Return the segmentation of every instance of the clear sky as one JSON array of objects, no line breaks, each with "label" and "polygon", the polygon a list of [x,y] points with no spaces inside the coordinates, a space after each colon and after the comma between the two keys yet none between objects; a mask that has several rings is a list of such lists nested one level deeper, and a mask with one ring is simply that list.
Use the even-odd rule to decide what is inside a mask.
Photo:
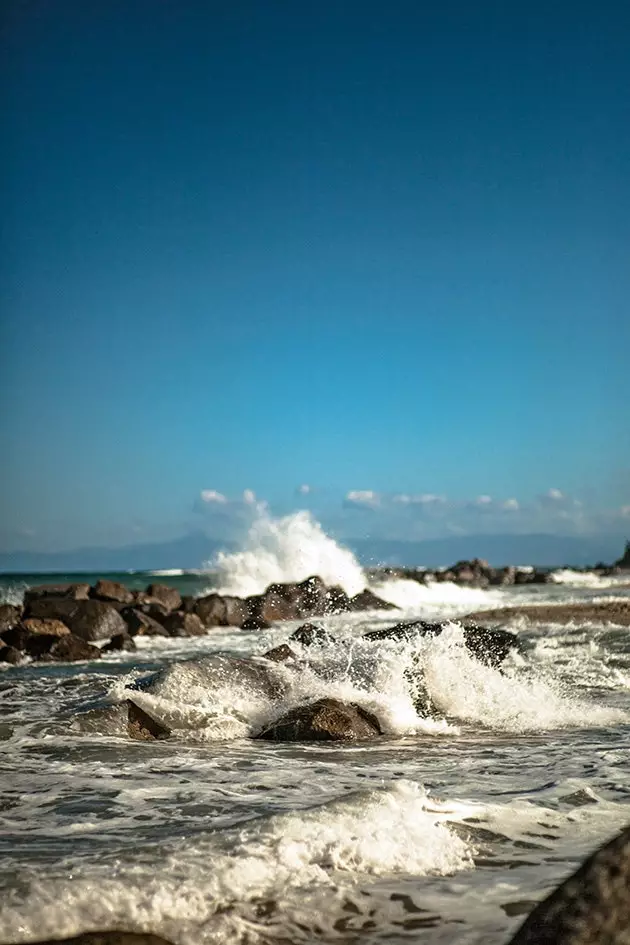
[{"label": "clear sky", "polygon": [[132,0],[4,0],[0,41],[5,141],[1,160],[2,268],[1,330],[2,548],[52,548],[175,534],[241,512],[252,490],[278,512],[310,504],[340,530],[372,529],[379,514],[384,532],[404,535],[414,515],[413,535],[475,529],[478,514],[495,530],[630,529],[630,413],[628,405],[630,246],[630,6],[626,2],[349,2]]}]

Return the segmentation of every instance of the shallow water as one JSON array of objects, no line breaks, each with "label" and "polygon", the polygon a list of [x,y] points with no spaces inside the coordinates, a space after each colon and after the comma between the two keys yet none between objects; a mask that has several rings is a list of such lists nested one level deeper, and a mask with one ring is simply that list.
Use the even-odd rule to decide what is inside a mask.
[{"label": "shallow water", "polygon": [[[297,653],[307,663],[300,673],[272,666],[275,695],[216,655],[251,656],[287,638],[295,624],[280,625],[265,633],[217,630],[200,639],[142,639],[138,654],[111,654],[96,664],[10,666],[0,673],[0,780],[0,942],[22,942],[100,928],[150,929],[181,945],[216,942],[359,942],[504,943],[527,911],[590,851],[630,821],[630,629],[611,626],[553,627],[514,622],[525,649],[499,672],[475,662],[464,648],[456,621],[438,638],[410,644],[368,644],[358,639],[365,630],[397,622],[399,613],[354,616],[326,621],[340,643]],[[557,585],[477,591],[442,584],[427,588],[401,581],[380,590],[411,614],[451,619],[470,610],[520,603],[603,599],[628,593],[611,582],[569,581]],[[275,744],[250,738],[286,707],[326,694],[351,699],[376,712],[387,734],[378,740],[346,744]],[[169,666],[159,685],[132,697],[175,727],[172,739],[140,744],[125,737],[120,703],[131,680]],[[436,717],[417,717],[408,667],[421,665]],[[78,712],[109,705],[109,719],[82,717]]]}]

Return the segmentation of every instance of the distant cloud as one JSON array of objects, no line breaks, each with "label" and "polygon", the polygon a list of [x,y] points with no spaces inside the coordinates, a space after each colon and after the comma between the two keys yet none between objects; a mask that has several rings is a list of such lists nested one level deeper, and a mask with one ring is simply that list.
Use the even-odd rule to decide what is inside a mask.
[{"label": "distant cloud", "polygon": [[393,496],[392,501],[399,504],[428,505],[435,504],[442,504],[446,502],[446,497],[442,495],[430,494],[417,494],[413,495],[405,494],[397,494]]},{"label": "distant cloud", "polygon": [[509,498],[502,503],[501,508],[505,511],[519,511],[520,505],[516,498]]},{"label": "distant cloud", "polygon": [[479,495],[474,501],[475,506],[483,507],[491,505],[493,501],[491,496],[483,494],[485,495]]},{"label": "distant cloud", "polygon": [[256,495],[254,491],[250,489],[246,489],[243,491],[242,498],[243,502],[247,505],[256,505],[257,501]]},{"label": "distant cloud", "polygon": [[228,500],[224,495],[215,490],[202,490],[200,494],[200,498],[203,503],[210,504],[226,504]]},{"label": "distant cloud", "polygon": [[630,505],[625,505],[620,508],[620,513],[622,517],[626,517],[630,518]]},{"label": "distant cloud", "polygon": [[567,497],[557,488],[550,488],[547,492],[539,496],[539,501],[543,504],[549,504],[565,502]]},{"label": "distant cloud", "polygon": [[312,487],[307,484],[301,484],[297,489],[298,494],[303,495],[309,495],[312,491]]},{"label": "distant cloud", "polygon": [[375,509],[380,503],[380,499],[379,494],[371,490],[351,490],[345,495],[344,503],[347,507],[360,508],[366,508]]}]

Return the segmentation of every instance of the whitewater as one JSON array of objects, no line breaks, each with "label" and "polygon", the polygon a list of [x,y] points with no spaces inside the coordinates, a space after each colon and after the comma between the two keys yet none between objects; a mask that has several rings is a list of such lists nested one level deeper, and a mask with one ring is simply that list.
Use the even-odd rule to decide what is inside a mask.
[{"label": "whitewater", "polygon": [[[109,653],[96,663],[22,665],[0,667],[0,943],[23,943],[105,929],[152,931],[178,945],[304,943],[436,943],[440,945],[502,945],[537,901],[572,871],[584,856],[630,821],[630,630],[610,623],[552,625],[514,618],[507,626],[523,644],[498,671],[475,660],[464,646],[460,619],[472,611],[537,603],[602,602],[630,596],[622,580],[560,570],[549,585],[477,589],[448,584],[369,578],[349,550],[340,546],[305,512],[277,520],[261,514],[240,551],[222,554],[195,573],[163,572],[159,579],[200,595],[214,589],[241,595],[257,593],[273,582],[301,580],[315,573],[353,595],[367,586],[400,610],[339,616],[321,621],[335,640],[306,648],[294,643],[300,670],[260,659],[266,650],[286,641],[299,622],[277,623],[264,632],[221,628],[197,638],[138,637],[138,652]],[[269,743],[255,740],[256,734],[283,711],[324,696],[355,702],[377,715],[384,733],[380,739],[347,743]],[[440,637],[367,643],[363,633],[416,617],[449,622]],[[126,736],[125,700],[130,699],[174,731],[166,741],[134,742]],[[4,598],[16,601],[35,577],[5,580]],[[431,713],[419,713],[414,680],[421,679],[430,699]],[[158,576],[126,575],[133,588]]]}]

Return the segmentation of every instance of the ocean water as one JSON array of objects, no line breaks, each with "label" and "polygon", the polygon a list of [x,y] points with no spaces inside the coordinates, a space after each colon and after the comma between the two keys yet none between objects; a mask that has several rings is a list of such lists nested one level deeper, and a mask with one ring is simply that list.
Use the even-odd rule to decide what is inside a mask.
[{"label": "ocean water", "polygon": [[[562,571],[553,585],[480,589],[392,580],[372,587],[400,607],[400,612],[364,614],[325,620],[338,643],[300,651],[302,670],[258,662],[256,656],[287,638],[298,623],[279,624],[264,632],[217,629],[197,639],[139,639],[139,652],[110,654],[94,664],[3,666],[0,677],[0,943],[25,942],[108,928],[153,931],[180,945],[227,943],[505,943],[532,905],[572,871],[584,856],[630,821],[630,629],[609,624],[561,627],[513,621],[525,649],[498,672],[476,662],[463,647],[458,617],[475,610],[530,603],[595,601],[629,596],[622,581]],[[242,551],[211,563],[212,573],[117,576],[131,587],[160,580],[200,594],[213,586],[246,594],[274,580],[300,579],[316,572],[354,592],[369,583],[357,562],[306,516],[259,523]],[[251,738],[288,707],[327,695],[352,700],[377,713],[385,733],[380,739],[344,744],[275,744]],[[409,644],[361,641],[362,633],[410,615],[451,620],[441,637]],[[139,743],[125,737],[123,700],[129,697],[175,730],[168,741]],[[416,715],[411,667],[420,667],[435,711],[430,719]],[[3,580],[4,599],[18,599],[27,585],[47,578],[24,575]],[[160,669],[162,675],[148,689],[128,690],[129,684]]]}]

